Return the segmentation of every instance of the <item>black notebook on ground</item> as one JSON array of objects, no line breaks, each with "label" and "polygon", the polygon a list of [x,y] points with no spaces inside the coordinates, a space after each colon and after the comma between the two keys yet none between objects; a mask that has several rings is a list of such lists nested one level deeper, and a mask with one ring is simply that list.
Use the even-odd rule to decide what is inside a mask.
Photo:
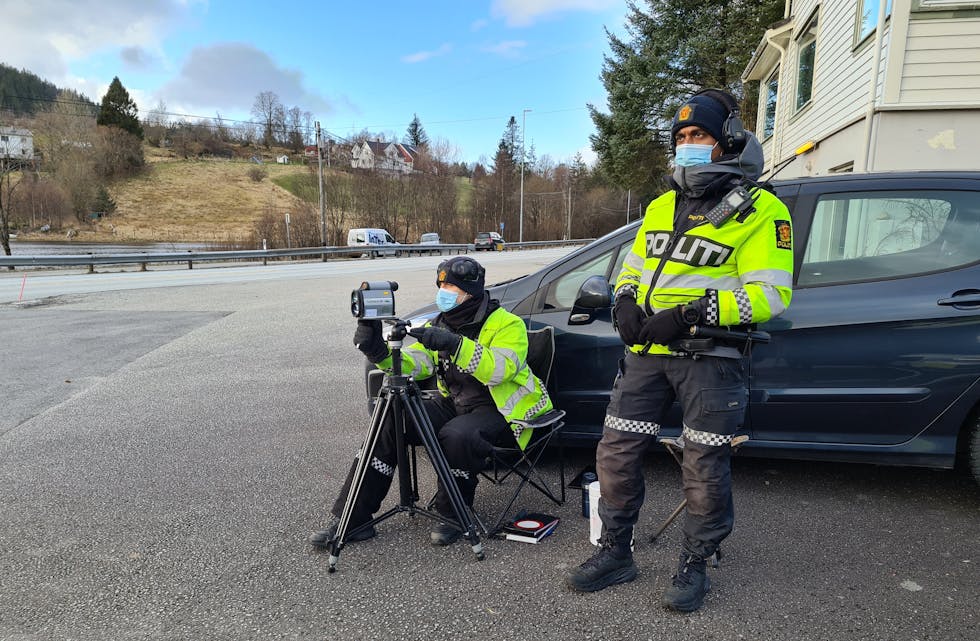
[{"label": "black notebook on ground", "polygon": [[503,531],[507,540],[511,540],[530,543],[536,543],[552,533],[560,521],[559,517],[541,513],[521,513],[503,527]]}]

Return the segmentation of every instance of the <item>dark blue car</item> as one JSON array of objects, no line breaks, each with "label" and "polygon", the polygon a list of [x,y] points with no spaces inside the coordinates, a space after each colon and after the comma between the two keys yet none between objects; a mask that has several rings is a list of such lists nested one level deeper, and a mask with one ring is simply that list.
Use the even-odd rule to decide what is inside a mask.
[{"label": "dark blue car", "polygon": [[[847,174],[776,182],[776,191],[793,213],[795,254],[794,296],[788,312],[758,328],[771,334],[771,343],[754,345],[750,360],[750,404],[743,430],[752,438],[742,449],[746,455],[951,468],[959,458],[980,479],[980,172],[918,172],[878,174]],[[639,220],[589,244],[537,272],[490,288],[491,294],[534,328],[548,324],[556,329],[556,355],[549,388],[557,407],[567,411],[565,439],[595,441],[600,435],[609,394],[623,346],[611,324],[611,287],[636,232]],[[368,396],[373,399],[381,385],[380,371],[368,371]],[[679,433],[681,414],[677,406],[664,428],[665,435]],[[408,317],[415,325],[436,312],[429,306]]]}]

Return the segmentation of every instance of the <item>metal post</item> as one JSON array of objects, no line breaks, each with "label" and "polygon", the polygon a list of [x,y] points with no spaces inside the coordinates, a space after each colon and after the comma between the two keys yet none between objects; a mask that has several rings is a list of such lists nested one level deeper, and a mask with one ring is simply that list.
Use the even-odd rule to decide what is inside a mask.
[{"label": "metal post", "polygon": [[[325,206],[323,186],[322,142],[320,125],[319,121],[316,121],[316,141],[318,164],[318,179],[319,201],[319,206],[321,229],[321,246],[327,247],[326,236]],[[326,254],[323,254],[323,261],[326,261]]]},{"label": "metal post", "polygon": [[524,109],[522,112],[522,137],[520,187],[520,202],[519,225],[519,242],[523,244],[523,224],[524,192],[524,173],[525,161],[526,115],[532,109]]},{"label": "metal post", "polygon": [[287,211],[285,214],[285,227],[287,243],[287,248],[291,248],[290,229],[290,215]]},{"label": "metal post", "polygon": [[631,194],[631,190],[628,189],[627,197],[626,218],[626,223],[628,224],[630,220],[630,216]]}]

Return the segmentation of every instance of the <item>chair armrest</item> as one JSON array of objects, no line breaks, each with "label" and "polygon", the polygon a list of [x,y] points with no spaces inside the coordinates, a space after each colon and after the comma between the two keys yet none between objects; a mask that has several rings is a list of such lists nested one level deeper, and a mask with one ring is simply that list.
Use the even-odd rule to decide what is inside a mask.
[{"label": "chair armrest", "polygon": [[525,429],[539,429],[551,426],[563,420],[566,414],[563,410],[552,409],[542,415],[529,420],[512,420],[511,423]]}]

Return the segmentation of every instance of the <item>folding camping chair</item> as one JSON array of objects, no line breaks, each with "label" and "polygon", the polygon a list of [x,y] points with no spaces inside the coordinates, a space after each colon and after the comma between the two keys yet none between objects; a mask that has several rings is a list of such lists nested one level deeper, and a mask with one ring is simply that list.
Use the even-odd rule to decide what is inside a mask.
[{"label": "folding camping chair", "polygon": [[[683,467],[683,458],[684,440],[682,435],[677,437],[658,437],[657,441],[667,449],[677,463],[679,467]],[[654,543],[666,529],[686,508],[688,501],[685,497],[651,537],[649,542]],[[749,440],[749,435],[737,435],[732,438],[731,447],[733,456],[743,444]],[[719,548],[709,561],[713,567],[718,567],[721,557],[721,552]]]},{"label": "folding camping chair", "polygon": [[[515,435],[508,435],[494,447],[490,467],[480,475],[496,485],[500,485],[512,475],[519,477],[520,481],[503,510],[496,518],[490,528],[485,528],[489,535],[496,534],[508,518],[512,507],[525,486],[531,486],[557,505],[562,505],[566,499],[565,488],[564,452],[560,432],[564,425],[565,411],[553,409],[536,418],[526,421],[512,421]],[[531,370],[547,388],[555,352],[553,327],[547,326],[528,332],[528,348],[527,363]],[[558,471],[557,488],[544,479],[537,466],[547,448],[554,440],[558,446]],[[523,450],[516,444],[516,431],[524,429],[533,429],[531,440]]]}]

